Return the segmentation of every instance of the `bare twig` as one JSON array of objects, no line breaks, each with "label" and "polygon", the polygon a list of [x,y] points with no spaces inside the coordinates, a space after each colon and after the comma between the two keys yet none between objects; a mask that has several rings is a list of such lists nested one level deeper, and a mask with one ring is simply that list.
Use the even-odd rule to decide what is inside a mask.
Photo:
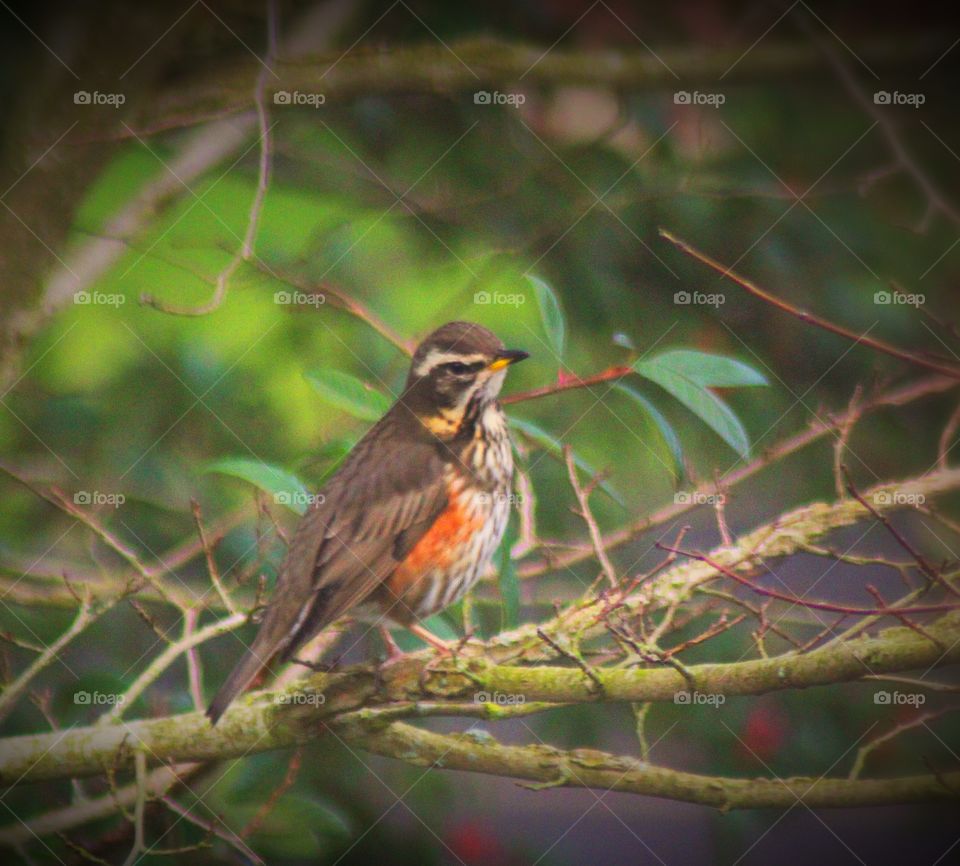
[{"label": "bare twig", "polygon": [[846,489],[841,469],[842,469],[843,459],[853,427],[859,419],[859,408],[862,396],[862,386],[858,384],[855,388],[838,428],[838,434],[833,446],[834,456],[834,478],[836,494],[838,499],[843,499],[846,494]]},{"label": "bare twig", "polygon": [[[702,562],[757,594],[804,608],[861,616],[894,616],[898,618],[903,615],[945,612],[960,609],[960,604],[943,603],[893,608],[889,607],[867,608],[847,605],[836,602],[817,601],[767,588],[759,585],[739,574],[733,569],[719,563],[711,557],[701,553],[676,549],[677,553]],[[673,549],[659,543],[658,547],[664,550]]]},{"label": "bare twig", "polygon": [[954,439],[960,426],[960,404],[958,404],[951,415],[941,434],[938,443],[938,456],[937,461],[939,468],[944,469],[948,467],[948,455],[951,449],[957,444]]},{"label": "bare twig", "polygon": [[926,725],[927,723],[948,713],[958,711],[959,707],[951,707],[941,710],[921,713],[908,720],[900,722],[885,733],[875,737],[858,749],[853,767],[847,777],[852,780],[858,779],[870,754],[883,744],[889,742],[909,730]]},{"label": "bare twig", "polygon": [[847,483],[847,491],[882,524],[898,543],[916,562],[920,569],[931,581],[940,585],[953,595],[960,597],[960,591],[947,581],[943,577],[892,523],[889,519],[863,497],[854,486],[846,467],[841,467]]},{"label": "bare twig", "polygon": [[565,445],[563,450],[569,479],[579,505],[579,514],[587,525],[594,551],[601,566],[604,575],[612,588],[616,588],[618,582],[615,570],[604,548],[602,535],[590,509],[589,502],[589,492],[580,485],[577,476],[572,449],[569,445]]},{"label": "bare twig", "polygon": [[133,866],[146,851],[144,828],[144,814],[148,790],[147,783],[146,756],[142,750],[136,750],[134,758],[136,781],[136,793],[134,817],[134,843],[125,861],[123,866]]},{"label": "bare twig", "polygon": [[212,584],[225,607],[230,613],[236,613],[237,609],[232,599],[223,586],[215,558],[213,546],[208,539],[204,529],[199,502],[192,498],[191,506],[197,530],[205,555],[208,573]]},{"label": "bare twig", "polygon": [[120,598],[115,598],[112,603],[101,604],[95,611],[92,607],[89,592],[85,591],[78,612],[68,629],[59,635],[57,639],[43,649],[36,659],[12,682],[5,686],[0,694],[0,720],[6,717],[13,709],[35,678],[58,658],[61,651],[93,622],[109,610]]},{"label": "bare twig", "polygon": [[522,392],[514,393],[501,398],[501,403],[508,404],[528,401],[575,389],[588,388],[593,385],[618,380],[634,372],[631,367],[619,365],[611,367],[603,371],[583,377],[573,374],[566,374],[554,384]]},{"label": "bare twig", "polygon": [[920,355],[906,351],[878,339],[857,333],[814,314],[800,309],[765,290],[664,228],[660,228],[659,234],[682,251],[743,288],[754,296],[807,324],[812,325],[866,347],[922,368],[956,379],[960,379],[960,368],[953,365],[941,363]]},{"label": "bare twig", "polygon": [[[728,489],[752,477],[768,467],[833,433],[836,424],[842,424],[845,416],[838,416],[831,425],[816,419],[805,429],[781,441],[747,464],[743,465],[724,475],[724,484]],[[957,381],[942,377],[931,377],[866,398],[860,408],[861,416],[887,406],[903,406],[926,396],[957,388]],[[686,503],[673,502],[630,524],[605,535],[604,546],[606,551],[625,544],[644,532],[675,520],[703,500],[698,496],[691,496]],[[560,552],[549,551],[542,558],[530,560],[518,566],[518,574],[522,579],[538,576],[552,570],[568,567],[582,561],[593,554],[590,545],[576,545],[571,550]],[[713,481],[698,486],[696,493],[708,496],[713,489]]]}]

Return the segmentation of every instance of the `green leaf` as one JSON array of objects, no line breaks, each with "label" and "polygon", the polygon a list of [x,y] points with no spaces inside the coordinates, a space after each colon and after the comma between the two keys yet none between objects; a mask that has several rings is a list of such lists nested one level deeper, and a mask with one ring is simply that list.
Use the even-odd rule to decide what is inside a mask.
[{"label": "green leaf", "polygon": [[622,382],[614,384],[614,389],[623,393],[639,405],[653,422],[669,452],[671,457],[671,471],[675,481],[681,480],[685,473],[681,443],[671,424],[652,402],[632,387]]},{"label": "green leaf", "polygon": [[357,442],[360,437],[340,437],[331,439],[322,444],[301,466],[301,470],[312,480],[316,480],[317,486],[324,484],[336,471]]},{"label": "green leaf", "polygon": [[305,512],[310,499],[307,488],[297,476],[275,465],[247,458],[224,458],[208,464],[202,469],[203,473],[218,473],[243,480],[272,495],[276,503],[287,507],[301,515]]},{"label": "green leaf", "polygon": [[541,279],[532,275],[527,275],[528,280],[534,288],[542,320],[552,348],[559,359],[563,358],[565,349],[566,333],[566,324],[564,315],[558,299],[553,289]]},{"label": "green leaf", "polygon": [[307,373],[307,378],[316,389],[323,399],[340,410],[363,420],[376,421],[390,408],[391,400],[380,391],[368,386],[359,379],[351,375],[332,368],[325,368]]},{"label": "green leaf", "polygon": [[681,375],[702,387],[721,387],[764,386],[769,384],[764,375],[743,362],[724,356],[683,349],[664,351],[649,362],[665,367]]},{"label": "green leaf", "polygon": [[634,370],[640,375],[660,385],[707,424],[744,459],[748,459],[750,454],[750,444],[744,427],[730,408],[708,389],[682,372],[675,369],[660,360],[663,355],[646,361],[639,361],[634,364]]},{"label": "green leaf", "polygon": [[[508,418],[510,425],[514,427],[560,460],[564,460],[562,443],[534,422],[511,415]],[[623,499],[613,486],[608,481],[604,480],[597,486],[622,507],[627,507]],[[576,466],[591,477],[598,474],[598,470],[581,458],[574,452],[573,459]]]},{"label": "green leaf", "polygon": [[498,584],[501,601],[501,631],[517,627],[519,618],[520,598],[520,586],[518,574],[510,553],[517,539],[516,516],[512,514],[498,552]]}]

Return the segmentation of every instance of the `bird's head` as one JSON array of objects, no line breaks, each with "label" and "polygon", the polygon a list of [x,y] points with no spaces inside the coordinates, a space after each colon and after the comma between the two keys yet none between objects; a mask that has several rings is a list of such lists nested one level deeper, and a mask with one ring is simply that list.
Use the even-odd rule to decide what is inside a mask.
[{"label": "bird's head", "polygon": [[487,405],[494,401],[499,393],[509,366],[528,357],[526,351],[506,349],[500,339],[488,329],[475,323],[458,321],[445,324],[424,339],[414,353],[403,400],[432,432],[442,436],[457,433],[465,417],[475,417]]}]

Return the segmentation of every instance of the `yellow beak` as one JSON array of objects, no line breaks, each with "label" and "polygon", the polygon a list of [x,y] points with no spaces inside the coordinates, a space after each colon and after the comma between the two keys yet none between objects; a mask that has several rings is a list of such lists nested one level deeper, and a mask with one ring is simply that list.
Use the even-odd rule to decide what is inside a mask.
[{"label": "yellow beak", "polygon": [[488,371],[495,372],[501,370],[512,364],[523,360],[529,357],[529,353],[522,350],[502,350],[495,359],[487,367]]}]

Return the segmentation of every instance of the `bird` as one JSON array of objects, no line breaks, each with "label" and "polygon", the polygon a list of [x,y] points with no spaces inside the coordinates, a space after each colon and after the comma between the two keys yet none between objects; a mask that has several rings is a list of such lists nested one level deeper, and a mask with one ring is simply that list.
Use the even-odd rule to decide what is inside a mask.
[{"label": "bird", "polygon": [[310,505],[296,528],[254,641],[213,698],[206,713],[214,726],[228,707],[274,658],[286,662],[312,637],[348,612],[378,623],[391,656],[399,653],[385,623],[404,627],[441,652],[450,653],[450,646],[423,627],[420,621],[454,604],[476,583],[499,546],[509,519],[513,471],[512,448],[505,415],[497,399],[509,366],[530,356],[525,350],[510,349],[490,330],[474,322],[452,321],[431,332],[416,348],[403,391],[379,421],[360,439]]}]

